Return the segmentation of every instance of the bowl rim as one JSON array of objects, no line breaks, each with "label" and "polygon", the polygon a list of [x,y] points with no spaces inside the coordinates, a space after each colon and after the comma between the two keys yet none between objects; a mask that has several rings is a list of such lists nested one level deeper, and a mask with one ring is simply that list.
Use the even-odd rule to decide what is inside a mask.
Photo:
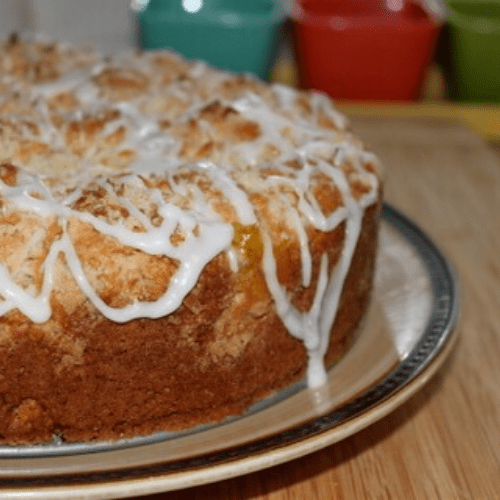
[{"label": "bowl rim", "polygon": [[479,0],[476,2],[466,2],[463,0],[447,0],[447,20],[451,26],[476,32],[480,34],[496,34],[500,33],[500,18],[481,16],[476,16],[472,14],[465,14],[456,9],[456,4],[464,4],[473,5],[474,3],[489,4],[496,4],[500,7],[500,1],[484,0]]},{"label": "bowl rim", "polygon": [[[162,19],[163,22],[198,25],[209,24],[232,28],[248,27],[250,25],[261,25],[263,21],[269,24],[278,24],[284,21],[287,16],[284,8],[280,0],[260,0],[261,2],[269,4],[271,8],[267,11],[263,13],[248,13],[242,14],[238,11],[226,10],[222,8],[216,8],[208,10],[203,16],[199,16],[186,12],[180,14],[174,11],[171,12],[167,10],[161,11],[168,14],[168,19]],[[233,23],[224,20],[224,15],[231,15],[233,14],[239,17],[239,21]],[[146,7],[139,13],[139,17],[143,16],[149,11]]]},{"label": "bowl rim", "polygon": [[385,27],[405,28],[414,27],[426,27],[433,26],[437,28],[444,22],[437,17],[431,15],[426,11],[422,9],[425,15],[419,18],[398,15],[396,12],[392,16],[389,12],[387,16],[366,14],[358,15],[349,15],[332,13],[326,14],[314,13],[301,6],[300,2],[296,2],[290,16],[292,21],[319,27],[327,27],[336,31],[342,31],[348,28]]}]

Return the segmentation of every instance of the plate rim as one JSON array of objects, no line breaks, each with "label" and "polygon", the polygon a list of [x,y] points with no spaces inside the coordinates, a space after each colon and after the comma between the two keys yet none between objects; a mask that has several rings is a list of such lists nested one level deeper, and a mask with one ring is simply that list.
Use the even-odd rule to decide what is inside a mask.
[{"label": "plate rim", "polygon": [[458,335],[455,327],[458,320],[460,302],[458,280],[452,265],[432,240],[412,221],[391,205],[384,203],[382,210],[382,220],[399,233],[417,252],[429,274],[432,299],[432,307],[426,327],[413,349],[404,357],[396,367],[362,394],[345,404],[301,425],[255,441],[174,462],[161,462],[138,467],[100,472],[66,474],[59,476],[44,476],[1,478],[0,485],[13,492],[30,491],[34,498],[71,498],[84,492],[90,498],[123,498],[141,494],[170,491],[219,481],[257,471],[295,459],[323,448],[354,434],[381,419],[407,400],[432,378],[452,350]]}]

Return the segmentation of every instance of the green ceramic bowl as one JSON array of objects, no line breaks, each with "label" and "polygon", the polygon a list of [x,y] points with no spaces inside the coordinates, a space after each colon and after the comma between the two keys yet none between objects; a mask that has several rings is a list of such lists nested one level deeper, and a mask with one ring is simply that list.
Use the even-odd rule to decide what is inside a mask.
[{"label": "green ceramic bowl", "polygon": [[447,72],[449,92],[451,98],[459,100],[481,102],[500,102],[500,1],[464,0],[448,0],[448,30],[447,45],[449,66]]},{"label": "green ceramic bowl", "polygon": [[267,79],[273,63],[285,16],[281,3],[277,0],[150,0],[142,11],[138,13],[137,25],[140,45],[145,49],[171,48],[188,58],[203,60],[216,67],[237,72],[247,72],[252,73],[263,79]]}]

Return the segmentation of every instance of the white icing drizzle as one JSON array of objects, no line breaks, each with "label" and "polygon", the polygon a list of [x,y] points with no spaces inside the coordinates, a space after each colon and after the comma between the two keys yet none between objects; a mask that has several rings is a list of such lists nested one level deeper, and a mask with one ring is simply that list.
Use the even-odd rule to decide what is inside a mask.
[{"label": "white icing drizzle", "polygon": [[257,222],[253,206],[250,202],[247,195],[222,168],[217,168],[212,162],[200,162],[198,165],[209,173],[214,184],[214,186],[220,188],[225,196],[229,199],[237,214],[240,223],[244,225],[251,225]]},{"label": "white icing drizzle", "polygon": [[313,303],[310,309],[305,313],[298,311],[291,303],[286,292],[278,281],[277,276],[276,262],[273,255],[272,244],[269,235],[264,235],[264,256],[263,260],[266,282],[275,302],[277,312],[291,335],[303,341],[309,356],[309,363],[307,375],[308,379],[308,385],[313,388],[322,385],[326,380],[326,372],[323,365],[323,357],[325,353],[322,348],[325,344],[322,340],[323,333],[321,326],[320,317],[323,311],[330,303],[325,294],[328,281],[327,272],[327,257],[325,253],[322,257],[320,272]]},{"label": "white icing drizzle", "polygon": [[183,300],[196,284],[198,277],[206,263],[214,258],[221,250],[220,246],[226,247],[232,240],[232,233],[226,224],[215,227],[202,229],[196,243],[188,248],[188,258],[184,258],[179,269],[169,284],[166,292],[156,302],[137,302],[122,308],[114,308],[107,306],[94,290],[86,278],[79,259],[68,237],[63,240],[64,245],[63,250],[67,257],[69,266],[79,286],[98,310],[108,318],[119,323],[125,322],[139,317],[158,318],[176,310],[181,305]]},{"label": "white icing drizzle", "polygon": [[[357,245],[365,208],[377,201],[378,177],[365,168],[366,163],[378,164],[376,158],[360,148],[345,130],[346,120],[322,94],[310,94],[311,116],[304,116],[296,111],[297,91],[281,85],[269,87],[275,98],[272,102],[250,91],[233,100],[217,94],[212,102],[193,92],[188,79],[171,83],[170,87],[153,87],[151,95],[161,97],[163,92],[182,98],[190,97],[190,104],[177,123],[184,124],[198,117],[207,104],[217,102],[259,126],[260,135],[253,140],[226,145],[217,162],[208,159],[189,163],[179,156],[180,143],[175,136],[159,127],[158,116],[142,112],[140,106],[145,97],[112,103],[120,116],[105,126],[103,134],[108,135],[125,126],[126,136],[119,149],[130,148],[138,153],[136,161],[119,171],[93,178],[91,170],[95,167],[90,159],[77,171],[64,195],[49,187],[43,175],[38,175],[29,164],[19,170],[17,185],[12,186],[0,181],[0,191],[5,210],[24,211],[44,219],[55,218],[62,229],[62,236],[53,242],[43,265],[43,280],[39,294],[34,296],[15,283],[6,266],[0,263],[0,316],[17,308],[34,322],[46,322],[51,316],[50,300],[56,263],[62,253],[77,284],[95,308],[112,321],[123,322],[142,317],[158,318],[175,311],[194,287],[204,267],[220,253],[225,252],[232,272],[239,269],[238,255],[233,246],[234,228],[214,207],[210,199],[196,183],[175,179],[180,171],[207,177],[233,209],[239,224],[259,226],[264,250],[262,264],[267,285],[274,301],[277,313],[290,334],[303,341],[309,357],[307,374],[309,386],[317,387],[327,380],[323,362],[343,287]],[[102,299],[89,281],[68,228],[74,218],[128,247],[153,255],[165,256],[178,262],[178,267],[162,296],[154,302],[135,302],[124,307],[110,307]],[[345,223],[345,242],[340,258],[330,273],[327,253],[322,256],[312,307],[304,313],[294,307],[286,289],[279,283],[272,241],[257,217],[250,193],[278,193],[274,200],[284,211],[287,225],[295,234],[300,247],[303,287],[309,287],[312,281],[313,267],[307,232],[308,226],[326,233]],[[70,72],[54,82],[34,87],[32,99],[40,121],[40,138],[59,150],[64,147],[64,135],[51,123],[49,109],[44,99],[64,90],[72,91],[89,112],[109,109],[110,103],[100,95],[93,78],[107,66],[103,61],[94,66]],[[97,186],[118,203],[145,229],[139,232],[126,227],[123,221],[111,222],[87,212],[72,208],[87,187]],[[326,216],[311,191],[311,176],[318,172],[326,174],[340,191],[343,204]],[[161,223],[153,225],[149,216],[123,191],[118,194],[110,179],[119,182],[125,187],[141,191],[150,204],[156,204]],[[233,76],[212,70],[202,63],[194,63],[187,74],[212,89]],[[343,167],[347,162],[368,188],[355,200],[347,171]],[[124,57],[118,61],[148,72],[153,56]],[[170,198],[158,188],[148,188],[142,177],[160,176],[167,181],[172,192]],[[316,124],[320,114],[330,119],[338,130],[322,129]],[[261,152],[270,143],[275,149],[275,157],[262,161]],[[72,120],[83,119],[83,110],[65,114]],[[200,130],[211,135],[210,125],[199,118]],[[294,193],[296,202],[292,202],[281,190],[285,187]],[[183,240],[172,244],[172,238],[179,229]],[[293,169],[286,164],[290,161],[299,162],[300,168]],[[260,175],[267,167],[272,167],[276,173]],[[231,157],[238,158],[239,164],[232,163]],[[283,130],[292,131],[288,138]]]},{"label": "white icing drizzle", "polygon": [[[3,315],[14,309],[18,309],[27,316],[34,322],[44,322],[48,320],[52,313],[48,300],[50,292],[50,286],[45,286],[45,282],[50,284],[50,279],[44,279],[44,286],[42,292],[39,297],[35,298],[13,282],[3,264],[0,268],[0,292],[4,299],[0,304],[0,314]],[[44,274],[48,277],[50,271]]]},{"label": "white icing drizzle", "polygon": [[[276,303],[277,311],[291,334],[297,338],[303,340],[309,355],[308,380],[309,387],[317,387],[325,382],[326,374],[323,363],[323,358],[328,348],[329,335],[335,318],[342,290],[354,253],[361,229],[363,213],[362,206],[350,195],[350,188],[344,175],[338,175],[340,171],[322,162],[318,164],[335,179],[342,193],[345,205],[343,210],[338,210],[326,219],[319,209],[315,210],[308,209],[307,213],[316,228],[320,227],[324,231],[331,231],[342,222],[346,222],[344,247],[340,260],[332,271],[331,275],[327,277],[327,257],[323,255],[316,291],[312,307],[307,313],[300,313],[292,304],[285,291],[278,282],[277,277],[275,260],[272,254],[272,244],[268,235],[264,239],[264,266],[266,281]],[[365,199],[364,203],[371,202],[371,197]]]},{"label": "white icing drizzle", "polygon": [[[234,236],[232,226],[224,223],[208,221],[193,218],[176,206],[165,203],[160,207],[159,212],[163,217],[163,223],[158,227],[149,226],[145,233],[139,233],[129,230],[121,225],[111,225],[88,213],[78,213],[67,206],[58,204],[53,201],[40,200],[29,196],[30,185],[11,188],[0,182],[1,194],[18,209],[36,214],[43,217],[57,215],[65,222],[72,216],[90,224],[98,231],[117,240],[124,245],[155,255],[163,255],[180,261],[180,265],[164,295],[155,302],[137,302],[132,305],[121,308],[111,308],[102,301],[89,283],[70,238],[66,233],[62,238],[52,245],[49,255],[45,261],[43,288],[38,298],[32,298],[13,282],[4,268],[0,266],[0,294],[6,299],[0,306],[0,311],[4,314],[10,310],[17,308],[35,322],[44,322],[50,318],[49,300],[52,289],[52,270],[58,253],[64,253],[69,266],[79,286],[96,308],[108,318],[116,322],[123,322],[140,317],[158,318],[176,310],[196,283],[204,265],[230,246]],[[178,226],[183,227],[185,238],[181,245],[175,247],[169,239]],[[40,185],[39,180],[34,178],[34,185]],[[195,226],[198,230],[196,237],[194,233]]]},{"label": "white icing drizzle", "polygon": [[308,236],[297,211],[290,209],[290,213],[293,223],[293,227],[297,235],[300,244],[302,275],[302,286],[307,287],[311,284],[312,274],[312,258],[308,243]]}]

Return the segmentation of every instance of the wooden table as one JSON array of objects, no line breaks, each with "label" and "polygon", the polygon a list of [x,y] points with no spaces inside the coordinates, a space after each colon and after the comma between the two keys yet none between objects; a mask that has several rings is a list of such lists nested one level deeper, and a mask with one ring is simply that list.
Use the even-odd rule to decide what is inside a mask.
[{"label": "wooden table", "polygon": [[202,500],[383,499],[500,499],[500,162],[498,154],[477,135],[458,122],[433,118],[369,117],[356,113],[352,121],[356,130],[384,161],[387,174],[386,199],[420,225],[438,244],[454,265],[461,284],[462,305],[458,326],[459,340],[451,356],[431,382],[393,413],[362,431],[332,446],[291,462],[245,476],[182,491],[141,497],[150,500]]}]

